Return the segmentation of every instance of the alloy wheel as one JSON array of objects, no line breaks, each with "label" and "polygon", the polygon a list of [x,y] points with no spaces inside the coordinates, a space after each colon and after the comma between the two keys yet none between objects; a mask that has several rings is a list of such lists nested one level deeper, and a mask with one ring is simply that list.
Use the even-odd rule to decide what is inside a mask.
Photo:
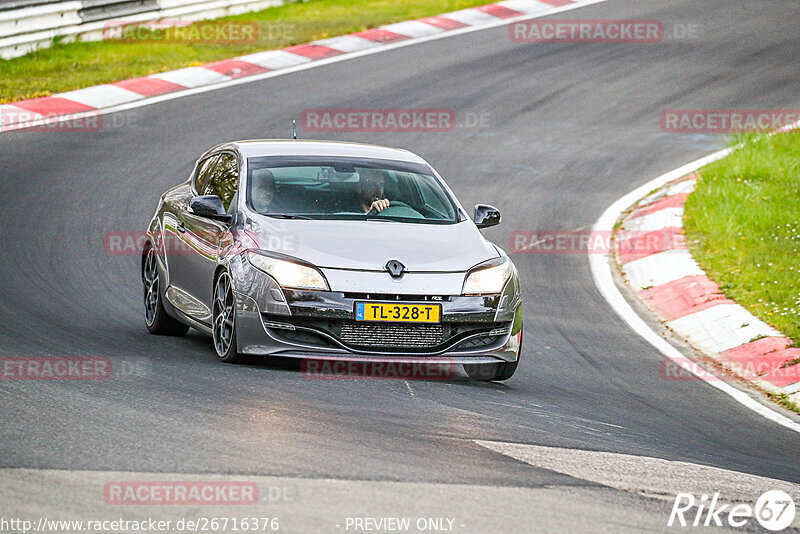
[{"label": "alloy wheel", "polygon": [[151,247],[146,254],[143,272],[144,294],[144,302],[146,325],[153,326],[158,310],[158,303],[160,287],[156,256],[154,251]]},{"label": "alloy wheel", "polygon": [[230,276],[226,273],[222,273],[218,278],[215,286],[214,295],[214,301],[212,314],[213,332],[213,339],[215,348],[219,357],[225,357],[228,353],[233,342],[235,313],[234,298]]}]

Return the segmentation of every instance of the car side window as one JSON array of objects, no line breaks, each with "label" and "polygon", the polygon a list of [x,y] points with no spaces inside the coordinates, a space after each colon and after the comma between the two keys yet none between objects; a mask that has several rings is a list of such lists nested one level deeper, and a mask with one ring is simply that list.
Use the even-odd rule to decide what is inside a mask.
[{"label": "car side window", "polygon": [[237,191],[239,179],[239,173],[236,158],[231,154],[223,152],[220,156],[217,164],[211,173],[209,181],[202,190],[197,190],[200,195],[218,195],[222,200],[224,207],[227,211]]},{"label": "car side window", "polygon": [[212,171],[219,155],[214,155],[208,158],[207,158],[199,163],[194,180],[194,188],[199,194],[204,189],[208,182]]}]

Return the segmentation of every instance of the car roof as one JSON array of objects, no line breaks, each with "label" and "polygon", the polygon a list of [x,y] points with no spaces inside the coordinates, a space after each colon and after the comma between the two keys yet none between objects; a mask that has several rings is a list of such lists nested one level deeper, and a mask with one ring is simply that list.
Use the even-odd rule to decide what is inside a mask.
[{"label": "car roof", "polygon": [[246,158],[266,156],[334,156],[382,159],[427,164],[420,156],[406,150],[374,145],[346,142],[311,140],[242,140],[221,145],[211,150],[219,150],[227,147],[235,148]]}]

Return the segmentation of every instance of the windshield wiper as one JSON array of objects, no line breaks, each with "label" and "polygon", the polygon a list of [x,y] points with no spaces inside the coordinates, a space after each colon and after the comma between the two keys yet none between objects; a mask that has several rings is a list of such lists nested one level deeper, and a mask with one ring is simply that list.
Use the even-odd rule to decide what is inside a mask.
[{"label": "windshield wiper", "polygon": [[296,219],[311,220],[313,218],[302,215],[283,213],[265,213],[266,216],[274,218],[283,219]]}]

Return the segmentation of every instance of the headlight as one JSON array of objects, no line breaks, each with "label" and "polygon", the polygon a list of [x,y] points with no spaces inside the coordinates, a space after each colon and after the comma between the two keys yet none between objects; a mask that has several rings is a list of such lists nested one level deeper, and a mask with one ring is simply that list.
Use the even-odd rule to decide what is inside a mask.
[{"label": "headlight", "polygon": [[472,295],[495,294],[500,293],[513,272],[513,264],[506,258],[502,258],[499,264],[493,262],[484,266],[479,266],[473,269],[466,277],[463,287],[462,294],[468,296]]},{"label": "headlight", "polygon": [[284,288],[298,289],[321,290],[325,291],[329,290],[328,284],[320,271],[312,267],[293,262],[270,257],[254,252],[248,252],[248,260],[254,267],[270,275]]}]

